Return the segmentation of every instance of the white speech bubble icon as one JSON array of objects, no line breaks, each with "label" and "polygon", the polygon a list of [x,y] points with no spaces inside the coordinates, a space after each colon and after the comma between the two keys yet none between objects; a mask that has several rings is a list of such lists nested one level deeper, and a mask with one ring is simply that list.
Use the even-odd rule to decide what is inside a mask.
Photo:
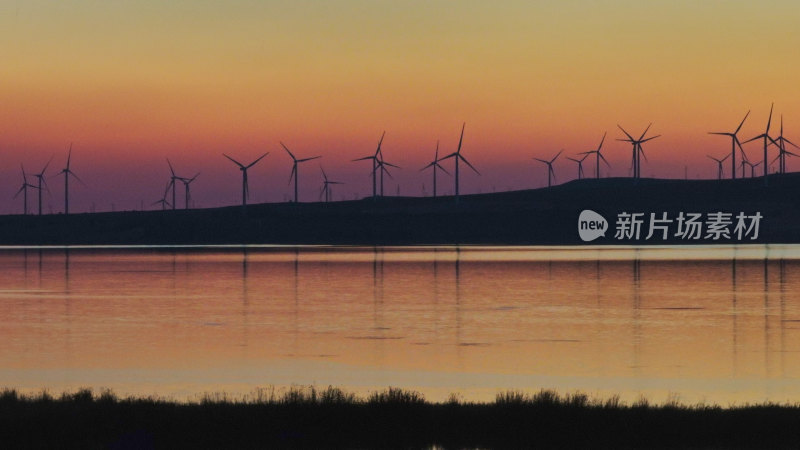
[{"label": "white speech bubble icon", "polygon": [[578,220],[578,231],[581,239],[585,242],[589,242],[594,240],[601,236],[604,237],[608,227],[608,223],[604,217],[597,213],[591,210],[583,210],[580,214]]}]

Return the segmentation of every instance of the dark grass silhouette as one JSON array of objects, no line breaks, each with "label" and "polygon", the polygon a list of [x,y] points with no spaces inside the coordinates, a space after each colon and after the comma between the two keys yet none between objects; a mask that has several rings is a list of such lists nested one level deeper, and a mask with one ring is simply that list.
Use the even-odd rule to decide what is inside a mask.
[{"label": "dark grass silhouette", "polygon": [[800,440],[800,405],[747,405],[724,408],[713,405],[684,405],[674,400],[655,405],[643,399],[628,405],[617,398],[593,399],[582,393],[561,395],[548,389],[531,395],[515,391],[499,393],[493,403],[462,402],[454,394],[444,403],[429,403],[417,392],[392,388],[361,398],[335,387],[319,390],[313,387],[297,387],[278,395],[274,389],[261,389],[244,398],[231,398],[224,394],[207,394],[194,402],[180,403],[158,398],[120,398],[106,390],[97,395],[85,389],[55,397],[45,392],[26,397],[11,389],[0,392],[0,446],[4,448],[429,448],[433,446],[448,448],[795,448]]},{"label": "dark grass silhouette", "polygon": [[457,203],[453,196],[425,197],[382,197],[351,201],[303,203],[278,203],[203,209],[167,211],[138,211],[109,213],[31,216],[0,216],[0,245],[136,244],[140,245],[201,244],[328,244],[395,245],[424,244],[567,245],[582,244],[577,232],[577,219],[582,209],[591,209],[605,216],[612,228],[605,239],[599,239],[591,244],[691,244],[715,242],[710,240],[685,241],[672,236],[667,240],[627,242],[613,239],[616,214],[621,212],[668,213],[673,220],[679,212],[699,212],[762,213],[759,239],[751,243],[800,243],[800,173],[770,176],[769,187],[759,178],[712,180],[669,180],[641,178],[635,182],[629,178],[583,179],[548,188],[487,194],[462,195]]}]

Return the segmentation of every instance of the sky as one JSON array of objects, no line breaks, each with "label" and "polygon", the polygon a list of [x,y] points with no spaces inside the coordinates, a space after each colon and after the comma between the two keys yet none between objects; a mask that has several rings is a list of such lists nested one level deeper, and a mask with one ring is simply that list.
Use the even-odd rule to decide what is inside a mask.
[{"label": "sky", "polygon": [[[384,159],[399,166],[386,181],[386,194],[431,195],[431,173],[419,170],[432,159],[438,140],[441,155],[455,152],[462,123],[466,123],[462,154],[482,173],[461,172],[462,194],[546,186],[546,167],[531,158],[548,158],[565,149],[554,165],[558,183],[576,178],[576,164],[563,158],[594,149],[607,131],[603,152],[612,165],[602,176],[628,176],[631,150],[617,124],[637,136],[652,122],[651,134],[663,135],[645,145],[642,176],[714,178],[718,167],[706,155],[721,157],[730,152],[729,138],[709,135],[708,131],[733,131],[748,110],[752,110],[740,133],[744,139],[764,132],[771,102],[775,102],[774,133],[783,113],[786,136],[800,144],[800,92],[796,87],[800,35],[793,22],[800,14],[800,3],[789,1],[592,1],[354,0],[100,1],[1,0],[0,13],[0,213],[21,213],[22,197],[12,198],[22,183],[20,164],[37,173],[53,158],[45,173],[50,192],[43,199],[45,213],[63,211],[63,169],[69,145],[73,148],[71,168],[85,183],[70,182],[71,211],[155,208],[169,178],[168,157],[181,177],[201,173],[191,188],[195,207],[231,205],[241,203],[241,173],[222,153],[246,163],[266,152],[270,154],[249,171],[251,202],[284,201],[293,194],[288,182],[292,161],[278,142],[284,142],[298,157],[323,156],[300,166],[300,201],[317,201],[322,181],[320,163],[331,179],[346,183],[335,187],[334,199],[363,197],[371,192],[370,162],[350,160],[373,153],[384,130]],[[758,142],[744,145],[752,160],[764,157]],[[440,193],[453,192],[453,179],[441,176]],[[800,161],[789,160],[789,170],[800,169]]]}]

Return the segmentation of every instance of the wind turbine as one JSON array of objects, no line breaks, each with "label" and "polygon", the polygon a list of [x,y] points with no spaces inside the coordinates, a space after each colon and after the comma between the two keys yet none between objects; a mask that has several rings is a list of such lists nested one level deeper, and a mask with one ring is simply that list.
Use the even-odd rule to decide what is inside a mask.
[{"label": "wind turbine", "polygon": [[765,132],[746,141],[743,143],[747,143],[758,139],[763,138],[763,154],[764,174],[764,181],[765,187],[768,183],[768,177],[769,167],[767,151],[769,141],[777,145],[776,141],[769,136],[769,132],[771,124],[771,119],[773,111],[774,103],[771,104],[769,117]]},{"label": "wind turbine", "polygon": [[168,182],[165,189],[164,193],[161,199],[157,201],[152,203],[151,205],[156,205],[160,204],[162,207],[162,211],[167,209],[167,207],[172,206],[166,199],[170,188],[170,182]]},{"label": "wind turbine", "polygon": [[168,185],[167,190],[172,189],[172,202],[171,206],[174,211],[177,205],[176,196],[176,185],[175,181],[177,180],[181,181],[185,180],[183,178],[176,175],[172,165],[168,158],[165,160],[167,160],[171,174],[170,180]]},{"label": "wind turbine", "polygon": [[38,215],[42,215],[42,185],[49,193],[49,189],[45,179],[44,174],[46,170],[53,158],[52,156],[48,161],[43,168],[40,173],[33,175],[38,178],[38,184],[37,188],[38,192]]},{"label": "wind turbine", "polygon": [[761,161],[755,164],[749,163],[751,170],[751,178],[754,178],[755,176],[755,168],[763,163],[763,161]]},{"label": "wind turbine", "polygon": [[781,115],[781,120],[780,133],[775,142],[777,142],[779,149],[779,154],[776,160],[780,160],[779,167],[779,173],[786,173],[786,155],[795,156],[799,156],[791,151],[786,150],[786,143],[788,143],[796,148],[800,149],[800,148],[788,139],[783,136],[783,115]]},{"label": "wind turbine", "polygon": [[71,154],[72,144],[71,142],[69,149],[67,162],[66,167],[58,173],[64,175],[64,180],[65,186],[64,190],[65,194],[65,215],[69,214],[69,186],[68,181],[70,176],[72,176],[82,184],[85,186],[85,184],[70,168]]},{"label": "wind turbine", "polygon": [[751,111],[749,109],[748,111],[740,123],[736,130],[730,133],[726,132],[710,132],[707,134],[729,136],[731,139],[732,149],[731,153],[732,161],[732,179],[736,179],[736,161],[735,152],[737,144],[743,155],[745,153],[739,140],[737,135]]},{"label": "wind turbine", "polygon": [[237,165],[242,173],[242,206],[246,207],[247,203],[247,199],[249,196],[249,190],[247,174],[247,170],[253,166],[263,158],[269,154],[269,152],[266,152],[257,159],[248,165],[245,166],[229,156],[225,154],[223,154],[226,158],[230,160]]},{"label": "wind turbine", "polygon": [[632,166],[634,179],[640,178],[640,155],[646,157],[642,148],[642,144],[658,137],[660,137],[660,135],[653,136],[645,139],[644,137],[649,129],[653,125],[650,123],[638,139],[635,139],[618,124],[618,128],[627,136],[627,139],[616,139],[619,141],[630,142],[633,148],[632,159]]},{"label": "wind turbine", "polygon": [[[718,180],[721,180],[723,176],[723,168],[722,163],[730,157],[732,156],[730,154],[721,159],[718,159],[709,155],[706,156],[718,163]],[[735,171],[735,167],[733,170]]]},{"label": "wind turbine", "polygon": [[324,194],[325,202],[330,202],[332,197],[332,189],[329,185],[340,184],[345,184],[337,181],[332,181],[328,179],[324,169],[320,166],[324,179],[323,183],[323,187],[320,193],[320,199]]},{"label": "wind turbine", "polygon": [[584,172],[582,167],[582,163],[588,156],[588,154],[584,154],[583,158],[577,159],[569,157],[566,158],[577,163],[578,165],[578,178],[579,180],[583,178],[584,176]]},{"label": "wind turbine", "polygon": [[423,171],[429,168],[432,168],[433,174],[433,197],[436,198],[437,196],[437,169],[441,170],[449,175],[450,175],[439,163],[441,160],[438,158],[439,142],[437,139],[437,141],[434,160],[421,169],[419,171]]},{"label": "wind turbine", "polygon": [[295,182],[294,191],[295,196],[294,201],[296,204],[298,201],[298,178],[299,180],[298,164],[304,162],[316,159],[321,158],[321,156],[310,157],[310,158],[297,159],[287,147],[280,141],[281,146],[283,147],[293,160],[293,164],[292,169],[289,180],[289,183],[291,183],[293,177]]},{"label": "wind turbine", "polygon": [[454,158],[455,162],[455,194],[456,202],[458,202],[459,196],[459,160],[461,160],[471,168],[476,174],[481,175],[468,161],[460,152],[462,147],[464,131],[465,127],[465,123],[463,123],[457,151],[443,158],[438,161],[442,161],[449,158]]},{"label": "wind turbine", "polygon": [[180,181],[183,182],[185,190],[185,209],[189,210],[190,197],[191,199],[190,190],[190,184],[199,176],[200,172],[199,172],[189,179],[185,178],[179,178]]},{"label": "wind turbine", "polygon": [[601,153],[602,146],[607,133],[604,133],[603,137],[602,137],[601,141],[596,150],[589,151],[580,153],[578,154],[583,154],[588,156],[590,154],[596,154],[596,179],[600,179],[600,174],[599,170],[600,164],[599,165],[601,158],[605,164],[609,167],[611,166]]},{"label": "wind turbine", "polygon": [[552,164],[563,151],[562,148],[550,161],[537,158],[532,158],[543,163],[547,165],[548,169],[548,188],[551,187],[551,176],[553,180],[555,177],[555,173],[553,169]]},{"label": "wind turbine", "polygon": [[374,154],[360,158],[355,159],[351,161],[372,160],[372,195],[373,199],[377,199],[377,193],[376,172],[378,164],[379,158],[381,155],[381,148],[382,142],[385,136],[385,130],[380,139],[376,150]]},{"label": "wind turbine", "polygon": [[24,166],[21,165],[23,179],[23,183],[20,188],[14,196],[15,199],[20,193],[23,193],[24,199],[24,215],[28,215],[28,200],[27,189],[30,188],[36,189],[37,187],[27,182],[26,174],[24,170]]},{"label": "wind turbine", "polygon": [[382,150],[378,156],[376,170],[380,170],[380,194],[382,198],[384,195],[384,174],[388,175],[389,177],[393,179],[391,174],[386,167],[387,166],[397,168],[401,168],[398,166],[388,162],[383,159]]}]

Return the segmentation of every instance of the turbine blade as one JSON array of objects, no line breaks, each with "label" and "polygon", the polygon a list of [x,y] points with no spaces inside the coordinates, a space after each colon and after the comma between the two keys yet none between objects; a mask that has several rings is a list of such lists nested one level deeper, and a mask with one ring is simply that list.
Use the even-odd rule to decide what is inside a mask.
[{"label": "turbine blade", "polygon": [[369,156],[360,158],[358,158],[351,161],[355,162],[353,161],[370,160],[374,160],[377,158],[374,156]]},{"label": "turbine blade", "polygon": [[84,181],[73,172],[70,170],[65,172],[65,176],[67,176],[71,175],[85,187],[88,187]]},{"label": "turbine blade", "polygon": [[244,168],[248,168],[248,169],[253,166],[262,159],[270,153],[268,152],[266,152],[257,159],[247,166]]},{"label": "turbine blade", "polygon": [[428,168],[437,165],[436,162],[437,161],[434,161],[421,168],[420,171],[423,171]]},{"label": "turbine blade", "polygon": [[640,142],[643,139],[649,129],[652,125],[652,121],[647,127],[640,137],[639,140]]},{"label": "turbine blade", "polygon": [[562,148],[550,161],[550,163],[553,163],[563,151],[563,149]]},{"label": "turbine blade", "polygon": [[166,158],[166,160],[168,163],[169,168],[171,173],[173,177],[175,177],[175,173],[172,165],[168,158]]},{"label": "turbine blade", "polygon": [[239,166],[239,167],[244,168],[244,166],[240,163],[234,159],[227,155],[223,153],[223,156],[230,160]]},{"label": "turbine blade", "polygon": [[48,161],[40,173],[40,175],[43,175],[53,158],[54,154]]},{"label": "turbine blade", "polygon": [[640,141],[639,144],[650,141],[651,140],[655,139],[661,136],[662,135],[657,135],[652,137],[651,137]]},{"label": "turbine blade", "polygon": [[783,141],[788,143],[796,148],[800,149],[800,147],[799,147],[788,139],[784,138],[783,137]]},{"label": "turbine blade", "polygon": [[283,143],[284,142],[279,141],[280,144],[295,162],[296,161],[298,160],[296,158],[292,153]]},{"label": "turbine blade", "polygon": [[293,165],[290,175],[287,185],[291,184],[292,181],[295,176],[297,168],[297,163],[296,161]]},{"label": "turbine blade", "polygon": [[66,168],[69,170],[70,166],[71,157],[72,143],[71,141],[69,148]]},{"label": "turbine blade", "polygon": [[745,121],[749,115],[751,111],[749,109],[748,111],[733,134],[734,134],[738,133],[742,126]]},{"label": "turbine blade", "polygon": [[606,137],[607,132],[604,132],[604,134],[599,145],[597,149],[598,153],[600,151],[603,145],[604,141]]},{"label": "turbine blade", "polygon": [[756,136],[743,142],[744,143],[748,143],[755,140],[760,139],[766,136],[764,135],[766,134],[763,134]]},{"label": "turbine blade", "polygon": [[465,126],[465,121],[462,125],[462,128],[459,140],[459,142],[456,153],[460,155],[460,151],[462,146],[464,132]]},{"label": "turbine blade", "polygon": [[765,133],[766,134],[768,134],[771,126],[771,120],[773,112],[774,105],[774,101],[771,105],[769,117],[767,127]]},{"label": "turbine blade", "polygon": [[611,166],[602,154],[598,152],[598,154],[603,162],[610,168]]},{"label": "turbine blade", "polygon": [[466,158],[459,154],[458,157],[472,169],[476,174],[481,175],[479,171],[473,166],[468,162]]},{"label": "turbine blade", "polygon": [[298,164],[300,162],[304,162],[312,160],[321,158],[323,156],[316,156],[314,157],[306,158],[298,160],[297,159]]},{"label": "turbine blade", "polygon": [[630,141],[634,141],[633,137],[625,130],[618,124],[617,123],[618,128],[627,136]]},{"label": "turbine blade", "polygon": [[377,157],[380,153],[381,155],[381,149],[382,143],[384,139],[385,135],[385,131],[384,130],[380,139],[374,156]]},{"label": "turbine blade", "polygon": [[448,171],[437,162],[435,165],[437,167],[445,173],[449,175],[451,175]]}]

